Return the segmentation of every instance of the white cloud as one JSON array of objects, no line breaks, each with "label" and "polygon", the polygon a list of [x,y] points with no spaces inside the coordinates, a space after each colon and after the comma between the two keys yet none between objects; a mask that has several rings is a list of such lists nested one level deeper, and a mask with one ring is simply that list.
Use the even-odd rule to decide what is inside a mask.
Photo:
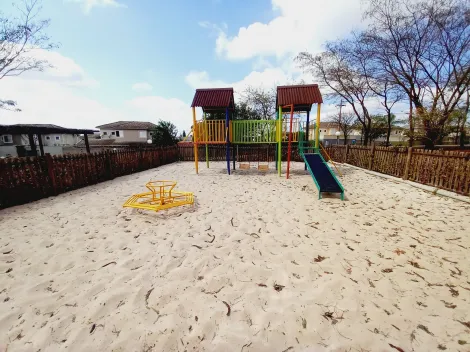
[{"label": "white cloud", "polygon": [[67,1],[81,4],[83,11],[87,14],[95,7],[114,7],[127,8],[127,5],[124,4],[116,1],[117,0],[65,0]]},{"label": "white cloud", "polygon": [[[319,0],[271,0],[272,9],[276,15],[270,22],[256,22],[244,27],[239,28],[233,36],[228,34],[228,28],[207,22],[202,22],[198,24],[216,33],[215,50],[220,57],[233,61],[251,60],[253,71],[237,82],[226,82],[210,77],[207,71],[191,71],[186,77],[186,81],[192,88],[215,87],[234,87],[236,92],[242,92],[248,86],[271,88],[277,85],[293,84],[303,82],[307,84],[316,83],[311,75],[303,73],[294,61],[294,57],[301,51],[320,52],[325,41],[344,37],[353,29],[361,26],[361,0],[330,0],[326,2]],[[322,121],[328,115],[337,111],[336,105],[325,102],[322,108]]]},{"label": "white cloud", "polygon": [[207,71],[192,71],[186,75],[185,80],[188,85],[195,89],[200,88],[219,88],[228,87],[229,84],[221,80],[215,80],[211,79]]},{"label": "white cloud", "polygon": [[186,83],[194,89],[201,88],[214,88],[233,87],[236,92],[241,92],[249,86],[258,87],[271,88],[280,85],[291,83],[293,82],[293,78],[288,75],[282,68],[268,68],[262,71],[253,71],[241,80],[236,82],[226,82],[219,80],[211,79],[207,71],[192,71],[185,77]]},{"label": "white cloud", "polygon": [[132,90],[136,91],[137,92],[147,92],[152,90],[153,88],[154,87],[150,84],[146,82],[140,82],[132,85]]},{"label": "white cloud", "polygon": [[111,109],[92,99],[85,97],[82,93],[83,88],[78,89],[57,81],[45,79],[31,79],[19,77],[8,77],[3,79],[0,85],[0,98],[16,100],[21,112],[0,111],[0,123],[6,124],[25,123],[48,123],[55,124],[66,127],[87,128],[93,128],[101,123],[110,122],[115,120],[119,120],[118,115]]},{"label": "white cloud", "polygon": [[300,51],[306,50],[318,52],[325,41],[334,39],[347,33],[355,26],[359,25],[361,18],[360,0],[331,0],[327,1],[317,0],[271,0],[273,10],[278,11],[279,15],[267,23],[256,22],[244,27],[239,28],[238,33],[234,36],[229,36],[225,30],[221,30],[216,40],[216,54],[231,60],[238,60],[249,59],[259,56],[273,56],[280,58],[290,54],[296,54]]},{"label": "white cloud", "polygon": [[185,130],[187,132],[191,130],[192,120],[191,109],[189,104],[173,97],[169,99],[157,96],[142,96],[126,101],[126,106],[130,111],[134,111],[136,116],[139,116],[138,120],[155,122],[160,120],[170,121],[175,124],[179,131]]},{"label": "white cloud", "polygon": [[87,128],[94,128],[98,125],[120,120],[133,120],[157,122],[159,118],[173,121],[180,130],[184,129],[188,130],[191,123],[191,112],[188,103],[175,99],[168,99],[156,96],[137,97],[124,103],[124,106],[118,105],[107,106],[97,100],[87,97],[87,93],[92,89],[93,96],[99,88],[99,83],[89,76],[75,61],[56,52],[38,52],[34,55],[46,57],[55,67],[42,72],[29,72],[17,77],[6,77],[0,81],[0,98],[15,100],[21,110],[20,112],[0,110],[0,124],[33,123],[56,124],[64,127]]},{"label": "white cloud", "polygon": [[[299,83],[302,79],[307,85],[312,83],[311,77],[301,74],[296,70],[291,67],[285,66],[286,67],[268,68],[262,71],[253,71],[239,81],[233,82],[225,82],[221,80],[212,79],[207,71],[191,71],[185,78],[187,84],[194,89],[201,88],[214,88],[233,87],[235,92],[235,98],[237,102],[241,93],[249,86],[269,89],[281,85],[287,85]],[[323,91],[324,101],[321,110],[321,121],[328,121],[332,115],[337,114],[339,110],[336,102],[327,101],[325,98],[326,90]],[[371,114],[383,114],[384,110],[379,100],[371,98],[367,100],[366,104]],[[393,111],[400,119],[407,116],[407,102],[400,102],[394,106]],[[351,106],[347,105],[343,108],[343,112],[353,112]],[[315,110],[312,111],[314,117],[316,113]]]},{"label": "white cloud", "polygon": [[29,52],[28,55],[37,59],[46,60],[52,67],[46,68],[43,72],[33,71],[28,71],[19,76],[23,79],[34,80],[45,80],[52,81],[71,87],[80,87],[95,88],[99,86],[99,82],[85,72],[86,71],[72,59],[64,56],[57,52],[53,51],[48,51],[40,49],[34,49]]},{"label": "white cloud", "polygon": [[53,67],[40,72],[29,71],[19,76],[2,78],[0,86],[0,98],[16,100],[21,112],[16,112],[0,110],[0,123],[8,124],[21,123],[50,123],[70,127],[92,128],[97,125],[96,120],[104,121],[114,115],[110,110],[96,101],[88,98],[84,94],[87,90],[99,88],[99,83],[72,59],[64,56],[57,52],[36,49],[28,53],[34,57],[47,60]]}]

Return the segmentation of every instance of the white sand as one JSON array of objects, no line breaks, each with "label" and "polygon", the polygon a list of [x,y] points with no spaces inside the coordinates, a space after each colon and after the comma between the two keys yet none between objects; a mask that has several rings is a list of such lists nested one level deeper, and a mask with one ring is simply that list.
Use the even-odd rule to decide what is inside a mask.
[{"label": "white sand", "polygon": [[[470,343],[470,329],[460,322],[470,321],[470,258],[470,205],[424,192],[404,184],[382,179],[351,168],[343,168],[347,200],[343,203],[336,197],[320,199],[311,177],[297,163],[291,180],[281,179],[273,172],[264,176],[255,171],[237,171],[232,177],[225,174],[224,163],[213,163],[209,171],[202,162],[200,176],[195,175],[192,163],[179,163],[125,177],[26,205],[0,211],[0,346],[10,351],[263,351],[397,351],[390,344],[407,351],[434,351],[446,347],[448,351],[469,350],[470,345],[459,345],[459,339]],[[120,208],[129,195],[143,191],[143,186],[149,179],[173,179],[179,181],[179,189],[194,192],[197,200],[196,208],[157,213]],[[274,283],[285,286],[279,293],[273,287]],[[326,258],[320,262],[314,261],[319,255]],[[231,307],[230,317],[223,300]]]}]

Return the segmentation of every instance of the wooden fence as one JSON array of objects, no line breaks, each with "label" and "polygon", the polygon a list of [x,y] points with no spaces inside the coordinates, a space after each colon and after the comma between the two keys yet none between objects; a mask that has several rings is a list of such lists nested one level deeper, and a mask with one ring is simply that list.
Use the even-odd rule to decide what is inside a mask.
[{"label": "wooden fence", "polygon": [[[83,187],[173,162],[178,160],[187,161],[194,161],[194,148],[190,146],[179,146],[170,148],[111,151],[91,154],[84,154],[6,159],[0,159],[0,208],[21,204]],[[325,150],[334,161],[351,164],[363,168],[463,194],[470,195],[470,152],[430,151],[411,148],[348,146],[329,146]],[[265,161],[274,162],[276,154],[275,144],[269,145],[246,145],[232,146],[230,150],[232,160],[247,162]],[[225,161],[226,151],[225,146],[209,146],[208,152],[210,161]],[[199,161],[205,161],[206,153],[205,146],[199,146]],[[292,161],[302,161],[295,146],[292,150]],[[287,145],[282,145],[282,160],[287,160]]]},{"label": "wooden fence", "polygon": [[444,189],[466,195],[470,195],[470,152],[442,151],[436,150],[432,151],[420,149],[401,147],[378,147],[374,145],[370,147],[360,146],[333,146],[326,147],[326,152],[334,161],[354,165],[359,167],[428,185]]},{"label": "wooden fence", "polygon": [[178,160],[178,151],[176,147],[157,149],[125,150],[113,152],[53,156],[0,159],[0,208],[21,204],[62,193],[115,178],[116,177],[134,173],[167,164]]},{"label": "wooden fence", "polygon": [[[254,162],[258,161],[265,162],[275,162],[277,144],[270,144],[262,145],[258,144],[248,145],[243,145],[230,146],[230,151],[231,161],[235,160],[238,162]],[[208,151],[209,161],[226,161],[226,147],[223,145],[208,145]],[[194,147],[190,145],[179,145],[178,148],[180,161],[194,161]],[[198,160],[203,163],[206,159],[206,149],[204,145],[198,146]],[[292,149],[292,161],[302,161],[302,159],[299,155],[297,145],[295,144]],[[282,144],[282,160],[287,162],[287,155],[288,149],[287,144]]]}]

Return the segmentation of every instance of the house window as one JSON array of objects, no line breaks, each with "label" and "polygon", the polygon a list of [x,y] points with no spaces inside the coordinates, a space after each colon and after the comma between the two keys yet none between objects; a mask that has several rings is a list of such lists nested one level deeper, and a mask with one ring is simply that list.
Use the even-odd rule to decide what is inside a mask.
[{"label": "house window", "polygon": [[3,135],[2,137],[2,141],[5,143],[13,143],[12,135]]},{"label": "house window", "polygon": [[147,131],[139,131],[139,138],[147,138]]},{"label": "house window", "polygon": [[60,140],[60,136],[55,136],[55,140],[57,141]]},{"label": "house window", "polygon": [[120,137],[120,131],[116,131],[115,133],[116,137]]},{"label": "house window", "polygon": [[50,136],[46,136],[46,140],[50,140]]},{"label": "house window", "polygon": [[107,135],[107,132],[103,132],[103,135]]},{"label": "house window", "polygon": [[111,131],[111,135],[115,135],[117,133],[113,131],[112,133]]}]

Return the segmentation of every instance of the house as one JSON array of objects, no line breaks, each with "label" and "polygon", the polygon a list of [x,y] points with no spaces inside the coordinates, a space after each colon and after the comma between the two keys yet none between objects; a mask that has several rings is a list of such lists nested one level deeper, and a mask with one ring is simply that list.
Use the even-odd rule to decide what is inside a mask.
[{"label": "house", "polygon": [[[344,137],[342,132],[339,128],[338,124],[333,122],[320,122],[320,140],[326,145],[337,144],[344,145]],[[390,138],[389,140],[391,144],[398,144],[406,142],[409,139],[403,134],[404,128],[400,127],[392,127]],[[357,129],[353,129],[348,137],[347,144],[360,144],[362,139],[361,130]],[[314,125],[310,125],[309,136],[309,140],[314,140]],[[375,140],[376,143],[384,143],[386,140],[385,135]],[[335,135],[338,131],[340,132],[339,136]]]},{"label": "house", "polygon": [[50,124],[16,124],[14,125],[0,125],[0,157],[14,157],[33,156],[38,155],[38,150],[43,155],[47,153],[54,155],[63,154],[63,148],[73,146],[81,140],[80,134],[93,134],[93,130],[72,129]]},{"label": "house", "polygon": [[113,139],[115,144],[142,143],[146,143],[150,138],[151,140],[152,130],[157,126],[154,124],[149,122],[131,121],[119,121],[111,123],[98,126],[96,126],[100,131],[100,135],[101,139]]}]

